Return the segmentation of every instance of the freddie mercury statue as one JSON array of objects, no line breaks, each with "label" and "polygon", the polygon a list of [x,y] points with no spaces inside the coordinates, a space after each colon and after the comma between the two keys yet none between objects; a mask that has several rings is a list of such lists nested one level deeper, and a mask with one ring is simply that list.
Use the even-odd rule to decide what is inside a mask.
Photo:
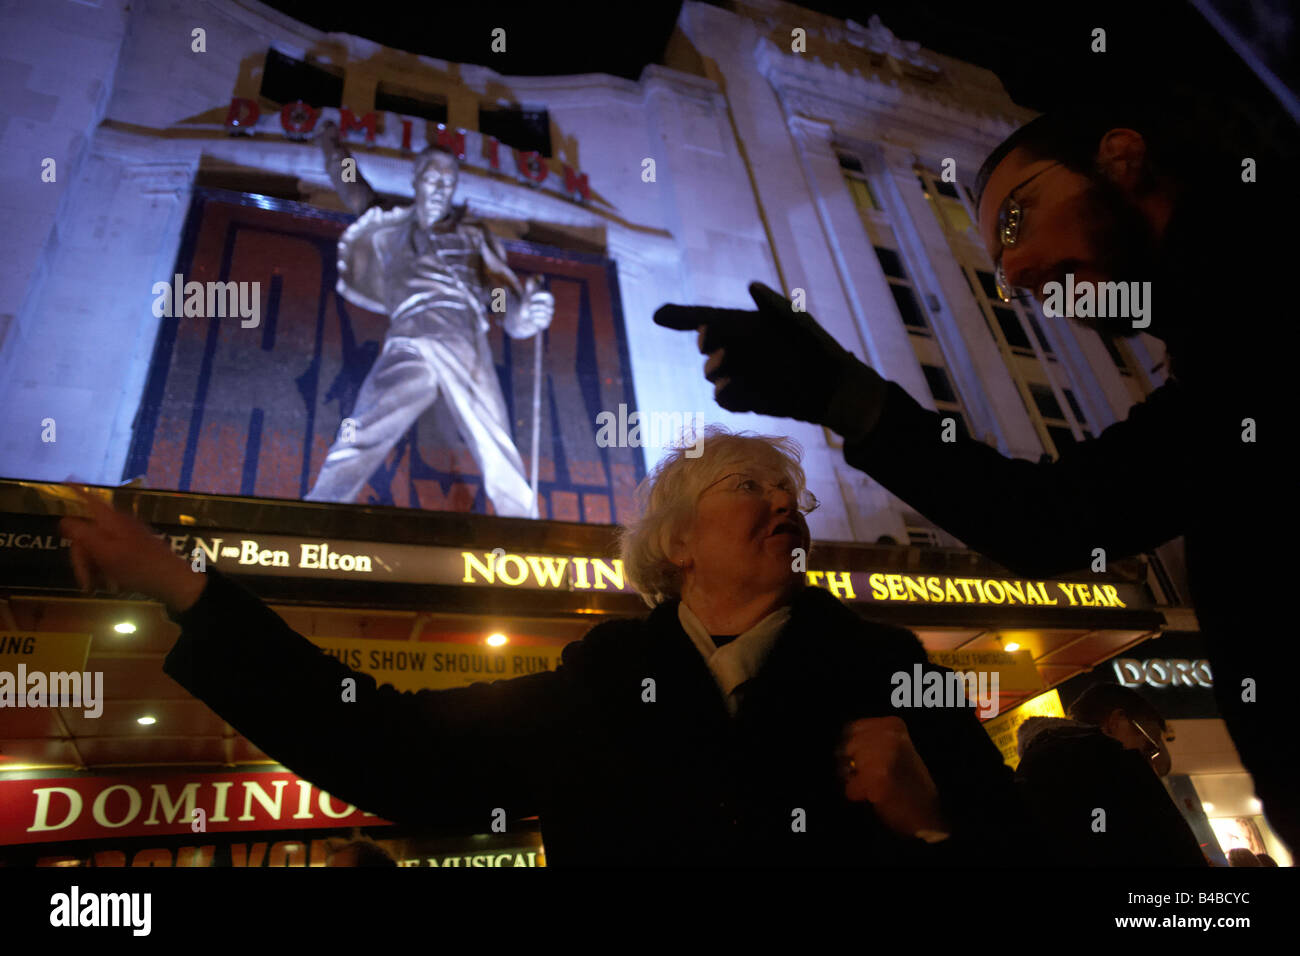
[{"label": "freddie mercury statue", "polygon": [[514,339],[528,338],[551,325],[555,299],[531,278],[524,287],[507,264],[499,240],[479,221],[465,218],[465,207],[452,206],[459,170],[455,156],[433,147],[425,150],[414,159],[414,204],[386,210],[352,163],[345,176],[345,160],[353,159],[339,140],[337,125],[328,122],[320,134],[328,171],[342,201],[359,218],[345,230],[338,243],[338,293],[356,306],[391,317],[383,347],[361,387],[352,413],[345,420],[305,501],[351,502],[399,439],[442,392],[483,477],[486,494],[499,516],[538,517],[537,503],[512,436],[506,405],[489,346],[487,309],[495,289],[504,289],[503,329]]}]

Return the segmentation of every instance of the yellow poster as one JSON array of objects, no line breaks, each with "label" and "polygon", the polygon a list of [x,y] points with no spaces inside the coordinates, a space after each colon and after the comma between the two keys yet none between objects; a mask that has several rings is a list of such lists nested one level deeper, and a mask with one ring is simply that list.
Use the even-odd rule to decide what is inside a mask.
[{"label": "yellow poster", "polygon": [[926,653],[932,663],[961,672],[983,671],[997,672],[999,676],[999,692],[1040,690],[1043,683],[1029,650],[1022,650],[1011,652],[1000,650],[968,651],[963,650],[933,650]]},{"label": "yellow poster", "polygon": [[508,679],[558,668],[561,651],[559,647],[505,645],[501,647],[454,642],[394,641],[347,638],[311,638],[313,642],[352,669],[371,675],[380,684],[390,684],[399,690],[442,689],[468,686],[472,683]]},{"label": "yellow poster", "polygon": [[84,671],[92,636],[85,633],[0,631],[0,671],[17,673],[18,664],[25,665],[26,672],[63,673]]},{"label": "yellow poster", "polygon": [[1054,689],[1030,699],[1017,707],[988,721],[984,722],[983,726],[1002,753],[1005,763],[1013,769],[1017,767],[1019,760],[1017,752],[1017,735],[1019,727],[1028,719],[1035,716],[1058,717],[1065,717],[1057,690]]}]

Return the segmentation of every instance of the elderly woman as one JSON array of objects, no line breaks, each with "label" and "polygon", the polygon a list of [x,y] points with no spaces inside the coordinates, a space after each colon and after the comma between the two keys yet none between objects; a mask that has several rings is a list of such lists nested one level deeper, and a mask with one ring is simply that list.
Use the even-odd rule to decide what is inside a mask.
[{"label": "elderly woman", "polygon": [[[492,832],[494,820],[540,816],[549,865],[652,864],[928,864],[1004,862],[1023,848],[1010,772],[970,708],[893,709],[891,675],[929,664],[917,639],[906,630],[867,623],[825,590],[806,586],[802,558],[810,544],[804,513],[812,505],[794,442],[708,429],[695,458],[683,447],[670,453],[641,487],[642,515],[622,535],[627,574],[654,610],[645,618],[604,622],[564,649],[558,670],[455,689],[401,693],[343,665],[296,633],[255,596],[215,569],[197,575],[135,520],[88,500],[92,519],[63,519],[79,581],[88,588],[98,575],[163,601],[181,633],[164,670],[271,756],[336,797],[395,822]],[[348,677],[356,681],[356,701],[345,701],[341,688]]]}]

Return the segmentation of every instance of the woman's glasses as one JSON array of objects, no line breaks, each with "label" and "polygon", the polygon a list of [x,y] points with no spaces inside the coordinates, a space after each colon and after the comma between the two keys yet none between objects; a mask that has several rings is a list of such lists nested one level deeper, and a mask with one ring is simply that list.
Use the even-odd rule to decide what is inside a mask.
[{"label": "woman's glasses", "polygon": [[[766,481],[748,473],[730,473],[720,478],[706,488],[705,492],[717,487],[732,493],[750,495],[757,497],[766,496],[770,487],[788,493],[792,497],[797,497],[793,482],[788,478],[782,478],[777,481]],[[818,507],[819,503],[813,494],[805,489],[802,500],[797,504],[797,510],[804,515],[809,514]]]}]

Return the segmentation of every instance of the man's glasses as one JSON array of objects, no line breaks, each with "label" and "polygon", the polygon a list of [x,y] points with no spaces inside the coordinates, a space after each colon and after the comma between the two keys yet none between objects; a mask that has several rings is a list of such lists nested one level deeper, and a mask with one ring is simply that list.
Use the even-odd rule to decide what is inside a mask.
[{"label": "man's glasses", "polygon": [[1025,180],[1013,188],[999,210],[997,221],[997,231],[1000,247],[995,263],[995,280],[998,296],[1004,303],[1033,296],[1032,290],[1017,290],[1007,280],[1003,265],[1002,250],[1016,247],[1024,217],[1024,208],[1016,198],[1016,193],[1042,174],[1062,164],[1057,161]]},{"label": "man's glasses", "polygon": [[[770,486],[795,497],[797,492],[789,478],[783,478],[776,482],[765,481],[746,473],[732,473],[723,476],[706,488],[705,492],[719,486],[728,492],[757,496],[765,496]],[[815,511],[819,504],[815,496],[809,491],[805,490],[801,501],[797,504],[797,510],[805,515]]]},{"label": "man's glasses", "polygon": [[[1151,753],[1147,754],[1148,759],[1154,762],[1161,754],[1164,749],[1152,734],[1139,722],[1128,716],[1130,722],[1150,745],[1153,749]],[[1174,738],[1170,735],[1167,739],[1171,740]]]}]

